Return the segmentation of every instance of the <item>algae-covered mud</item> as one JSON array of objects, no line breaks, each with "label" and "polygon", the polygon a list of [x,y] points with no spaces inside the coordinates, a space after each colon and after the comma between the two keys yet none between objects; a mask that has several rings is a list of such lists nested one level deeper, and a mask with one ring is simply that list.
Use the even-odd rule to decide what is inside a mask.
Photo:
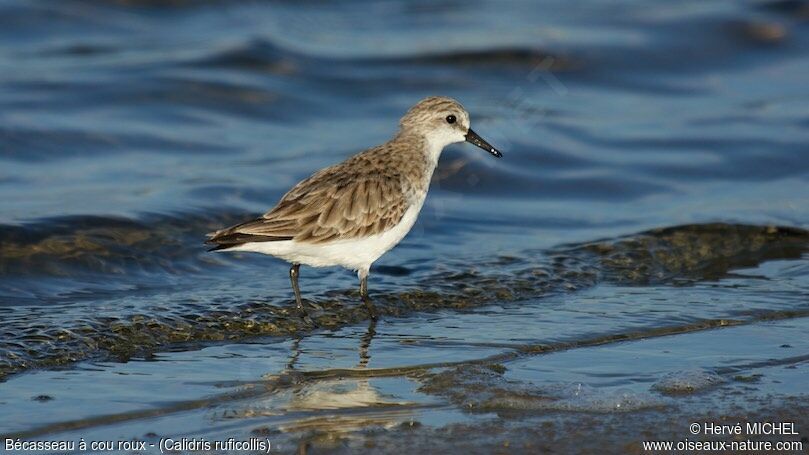
[{"label": "algae-covered mud", "polygon": [[[473,264],[455,265],[452,271],[437,272],[413,282],[410,289],[394,293],[376,293],[374,301],[381,315],[404,317],[417,312],[435,312],[443,309],[464,310],[487,305],[541,298],[588,288],[600,283],[631,285],[682,285],[695,281],[721,278],[735,268],[753,266],[770,259],[798,259],[809,250],[809,232],[795,228],[713,224],[685,226],[651,231],[623,238],[566,246],[548,251],[527,251],[517,256],[482,258]],[[44,316],[34,320],[30,314],[8,317],[4,326],[2,369],[3,375],[30,368],[64,365],[79,360],[126,360],[133,356],[151,356],[155,351],[168,349],[172,344],[241,339],[258,336],[299,337],[314,329],[301,320],[285,299],[243,302],[236,298],[219,300],[205,306],[180,300],[161,303],[152,313],[111,308],[110,314],[76,315],[78,319],[50,326]],[[72,262],[87,263],[80,256],[103,255],[108,263],[127,258],[114,258],[116,248],[129,247],[125,239],[132,237],[135,248],[173,243],[171,238],[160,239],[161,227],[156,222],[149,233],[134,226],[104,228],[97,226],[84,230],[60,233],[58,246],[41,247],[58,242],[51,237],[6,243],[4,248],[18,253],[4,255],[4,267],[21,269],[31,262],[66,264]],[[355,291],[334,291],[312,302],[312,316],[318,328],[337,329],[364,320],[366,315]],[[167,264],[181,263],[176,248]],[[168,226],[165,235],[178,235],[182,231]]]},{"label": "algae-covered mud", "polygon": [[[277,453],[654,453],[644,441],[747,443],[718,453],[767,453],[764,443],[780,444],[780,454],[809,451],[809,157],[809,60],[808,3],[801,1],[521,1],[413,2],[37,1],[6,0],[0,8],[0,441],[138,441],[121,451],[192,453],[192,445],[218,441],[267,442]],[[368,321],[351,271],[302,268],[300,286],[317,327],[301,323],[294,311],[286,264],[266,256],[206,253],[203,234],[266,211],[289,187],[312,172],[389,137],[404,110],[425,95],[455,96],[470,110],[475,129],[505,152],[501,161],[459,144],[444,151],[421,216],[406,240],[371,270],[370,291],[382,319]],[[779,435],[748,431],[747,423],[790,423]],[[741,426],[742,433],[705,433],[713,425]],[[107,452],[76,447],[68,453]]]}]

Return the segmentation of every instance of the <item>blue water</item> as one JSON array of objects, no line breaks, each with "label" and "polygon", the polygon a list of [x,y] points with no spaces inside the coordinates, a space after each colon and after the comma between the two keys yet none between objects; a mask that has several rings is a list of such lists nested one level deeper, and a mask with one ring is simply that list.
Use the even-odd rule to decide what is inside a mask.
[{"label": "blue water", "polygon": [[[355,444],[357,435],[392,422],[419,421],[430,431],[491,416],[467,412],[449,393],[435,392],[424,377],[385,373],[364,383],[340,405],[315,409],[305,399],[344,392],[328,371],[340,368],[414,368],[426,374],[460,363],[501,362],[515,381],[532,381],[562,403],[539,413],[570,411],[599,415],[619,402],[644,410],[667,406],[695,412],[737,404],[724,365],[805,356],[809,218],[809,4],[801,1],[520,1],[314,2],[93,0],[79,1],[2,0],[0,4],[0,375],[0,433],[51,435],[74,428],[64,422],[85,422],[68,436],[106,435],[98,416],[157,409],[156,413],[124,419],[116,434],[138,438],[144,434],[249,435],[253,425],[265,425],[290,450],[303,439],[326,451],[336,449],[311,434],[338,434]],[[286,264],[273,258],[205,253],[204,233],[267,211],[289,187],[314,171],[391,137],[402,114],[421,97],[438,94],[458,98],[471,114],[473,129],[505,153],[500,161],[467,144],[452,145],[444,153],[419,221],[406,239],[372,268],[370,291],[385,315],[370,332],[355,298],[356,277],[350,271],[303,268],[301,288],[324,323],[320,330],[302,332],[287,312],[291,304]],[[207,399],[228,389],[247,390],[286,371],[322,372],[330,378],[261,395],[270,410],[249,410],[234,398],[179,412],[170,403]],[[694,369],[716,371],[728,380],[703,399],[673,398],[650,387],[674,371],[694,379]],[[768,366],[751,394],[790,401],[809,392],[797,376],[807,365],[799,359],[787,379]],[[772,332],[769,324],[795,325],[756,353],[739,350],[737,344]],[[308,418],[356,420],[338,429],[304,425]],[[508,356],[540,344],[559,347],[551,355]],[[727,348],[708,358],[701,348],[718,336]],[[595,346],[590,341],[616,335],[631,341]],[[378,403],[409,403],[378,416]],[[567,394],[577,383],[590,393],[583,398]],[[677,346],[671,359],[651,354]],[[651,229],[671,227],[672,233],[637,234]],[[655,348],[636,340],[654,337]]]}]

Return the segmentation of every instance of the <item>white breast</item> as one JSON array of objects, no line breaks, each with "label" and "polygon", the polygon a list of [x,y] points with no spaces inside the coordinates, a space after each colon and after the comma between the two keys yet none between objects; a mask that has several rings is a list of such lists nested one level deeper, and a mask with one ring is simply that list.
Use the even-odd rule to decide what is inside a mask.
[{"label": "white breast", "polygon": [[387,231],[368,237],[317,244],[297,242],[293,240],[273,242],[259,242],[249,243],[229,249],[228,251],[247,251],[268,254],[285,260],[292,263],[298,263],[315,267],[340,266],[355,270],[368,270],[371,264],[401,241],[411,229],[416,220],[424,202],[424,196],[407,209],[399,223]]}]

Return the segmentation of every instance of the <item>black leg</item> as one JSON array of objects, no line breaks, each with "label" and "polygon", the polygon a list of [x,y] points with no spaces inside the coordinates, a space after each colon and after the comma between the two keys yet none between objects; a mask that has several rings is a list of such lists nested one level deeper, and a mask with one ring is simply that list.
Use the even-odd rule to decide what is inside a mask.
[{"label": "black leg", "polygon": [[376,310],[371,300],[368,295],[367,282],[368,277],[368,273],[366,272],[360,274],[360,295],[367,309],[369,316],[373,321],[377,320],[377,315]]},{"label": "black leg", "polygon": [[298,281],[299,274],[300,264],[293,264],[289,271],[290,279],[291,283],[295,297],[296,303],[296,308],[299,313],[300,317],[306,322],[312,324],[314,323],[307,313],[303,305],[300,291]]}]

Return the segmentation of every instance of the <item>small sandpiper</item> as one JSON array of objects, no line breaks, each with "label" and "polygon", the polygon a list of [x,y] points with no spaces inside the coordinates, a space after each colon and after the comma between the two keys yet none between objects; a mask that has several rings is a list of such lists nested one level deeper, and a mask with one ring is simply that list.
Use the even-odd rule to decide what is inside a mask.
[{"label": "small sandpiper", "polygon": [[429,97],[417,103],[401,118],[398,133],[388,142],[361,152],[340,163],[321,170],[296,185],[284,195],[275,207],[259,218],[211,233],[207,243],[216,245],[209,251],[242,251],[263,253],[283,259],[293,264],[289,273],[298,311],[307,322],[312,322],[304,308],[298,283],[300,264],[317,267],[340,266],[357,271],[360,282],[360,295],[372,319],[376,319],[376,311],[368,295],[367,281],[371,264],[402,240],[412,227],[424,203],[432,176],[444,147],[453,143],[467,141],[500,158],[502,154],[472,130],[468,113],[456,100],[445,97]]}]

